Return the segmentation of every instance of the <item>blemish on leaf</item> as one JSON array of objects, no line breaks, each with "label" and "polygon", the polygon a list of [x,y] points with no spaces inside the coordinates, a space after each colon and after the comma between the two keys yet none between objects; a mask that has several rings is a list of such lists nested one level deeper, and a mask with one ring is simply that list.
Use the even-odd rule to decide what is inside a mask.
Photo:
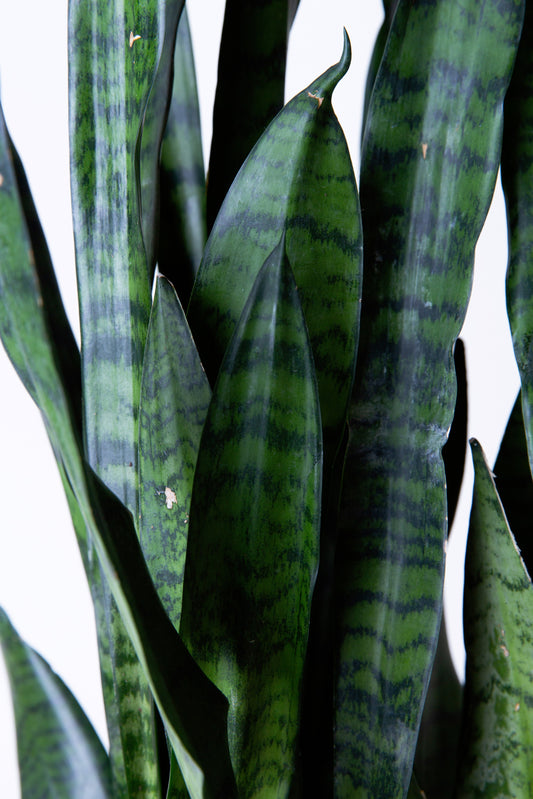
[{"label": "blemish on leaf", "polygon": [[517,712],[520,710],[520,704],[521,703],[517,702],[514,707],[514,711]]},{"label": "blemish on leaf", "polygon": [[324,97],[321,97],[317,94],[312,94],[311,92],[307,92],[308,97],[309,97],[317,101],[318,104],[318,108],[320,108],[323,102]]},{"label": "blemish on leaf", "polygon": [[0,187],[2,186],[4,182],[4,178],[2,174],[0,174]]},{"label": "blemish on leaf", "polygon": [[140,35],[134,35],[133,31],[130,31],[129,41],[129,45],[132,49],[134,42],[142,38]]},{"label": "blemish on leaf", "polygon": [[167,509],[171,509],[174,504],[177,504],[177,500],[175,492],[168,487],[165,488],[166,505]]},{"label": "blemish on leaf", "polygon": [[509,651],[506,646],[502,644],[500,647],[501,650],[506,658],[509,657]]},{"label": "blemish on leaf", "polygon": [[426,160],[426,158],[428,147],[428,143],[422,143],[421,146],[423,159]]}]

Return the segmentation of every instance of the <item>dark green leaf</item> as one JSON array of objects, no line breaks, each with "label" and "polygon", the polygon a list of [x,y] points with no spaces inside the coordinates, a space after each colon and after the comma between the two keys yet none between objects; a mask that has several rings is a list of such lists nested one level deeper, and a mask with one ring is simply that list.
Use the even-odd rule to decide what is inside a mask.
[{"label": "dark green leaf", "polygon": [[[63,478],[69,481],[68,501],[77,503],[108,582],[147,678],[188,785],[192,799],[235,797],[234,780],[229,759],[226,728],[227,702],[194,663],[167,617],[151,581],[130,514],[112,493],[107,490],[85,463],[54,351],[54,342],[48,332],[42,292],[25,229],[4,139],[0,139],[0,333],[7,352],[41,411]],[[147,763],[134,764],[144,769],[151,765],[148,750],[143,753]],[[79,513],[75,515],[81,538]],[[120,774],[115,774],[120,787]]]},{"label": "dark green leaf", "polygon": [[265,129],[282,107],[284,99],[286,58],[289,32],[296,9],[294,0],[271,0],[267,2],[250,2],[246,0],[226,0],[218,69],[218,78],[213,117],[213,135],[211,148],[207,202],[208,229],[211,229],[227,191],[242,164]]},{"label": "dark green leaf", "polygon": [[201,442],[193,491],[181,630],[192,653],[207,674],[229,698],[229,740],[241,797],[287,796],[295,768],[301,682],[308,634],[312,590],[317,570],[320,513],[321,453],[320,424],[316,383],[305,323],[282,240],[260,271],[224,359],[214,391]]},{"label": "dark green leaf", "polygon": [[4,611],[0,608],[0,648],[4,656],[11,687],[15,716],[22,799],[109,799],[113,796],[110,764],[106,752],[83,711],[67,687],[43,659],[19,637]]},{"label": "dark green leaf", "polygon": [[527,2],[523,31],[512,80],[505,102],[505,120],[502,156],[502,184],[506,201],[509,232],[509,261],[507,275],[507,307],[515,355],[520,375],[522,390],[522,406],[530,468],[533,468],[533,276],[531,253],[533,244],[533,6]]},{"label": "dark green leaf", "polygon": [[286,106],[267,129],[242,167],[227,196],[211,233],[193,291],[188,316],[208,376],[213,383],[224,352],[261,266],[285,229],[287,254],[294,272],[311,340],[319,388],[326,459],[331,465],[345,422],[357,351],[361,260],[361,237],[357,191],[345,139],[331,106],[331,93],[348,68],[350,59],[349,43],[346,36],[342,60],[320,77]]},{"label": "dark green leaf", "polygon": [[499,163],[503,101],[515,57],[524,12],[522,0],[465,1],[401,0],[396,12],[370,102],[362,157],[361,198],[365,244],[365,273],[357,374],[349,425],[350,440],[345,466],[335,584],[337,593],[336,776],[337,799],[354,796],[390,799],[407,794],[421,713],[436,646],[441,613],[445,539],[447,532],[445,479],[441,453],[452,420],[456,394],[452,350],[464,318],[471,284],[474,247],[491,201]]},{"label": "dark green leaf", "polygon": [[140,484],[140,504],[139,535],[149,570],[164,607],[175,628],[179,628],[191,493],[200,439],[211,396],[211,391],[196,350],[182,308],[171,284],[164,277],[158,277],[144,359],[141,401],[139,452]]},{"label": "dark green leaf", "polygon": [[510,531],[488,466],[478,443],[473,439],[471,443],[475,472],[475,483],[465,568],[464,626],[467,653],[464,725],[462,734],[460,778],[456,795],[459,799],[488,799],[504,797],[515,799],[529,799],[533,792],[533,637],[531,623],[533,616],[533,588]]},{"label": "dark green leaf", "polygon": [[467,443],[468,403],[468,390],[464,344],[460,338],[455,342],[454,355],[454,361],[457,384],[457,394],[453,419],[448,438],[442,450],[446,479],[446,488],[448,519],[448,531],[450,531],[454,519],[463,480]]},{"label": "dark green leaf", "polygon": [[199,266],[206,238],[205,200],[205,177],[194,61],[186,9],[184,8],[179,23],[174,60],[174,73],[171,102],[161,150],[160,179],[160,230],[158,256],[158,269],[172,282],[183,305],[187,306],[194,279]]}]

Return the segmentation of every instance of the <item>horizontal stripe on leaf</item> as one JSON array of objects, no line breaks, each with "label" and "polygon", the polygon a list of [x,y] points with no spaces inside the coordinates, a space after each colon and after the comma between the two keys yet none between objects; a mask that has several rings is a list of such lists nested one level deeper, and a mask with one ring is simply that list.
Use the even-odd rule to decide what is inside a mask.
[{"label": "horizontal stripe on leaf", "polygon": [[[350,411],[350,435],[345,465],[336,576],[338,681],[335,749],[336,765],[335,799],[354,796],[398,799],[408,792],[419,721],[432,663],[441,616],[447,512],[444,470],[440,453],[453,418],[456,390],[452,351],[463,322],[471,286],[474,248],[491,201],[498,168],[502,125],[502,104],[511,74],[523,18],[523,3],[519,0],[493,0],[487,3],[422,0],[416,3],[403,0],[396,9],[368,107],[362,155],[361,200],[365,246],[365,269],[357,375]],[[417,641],[420,621],[412,612],[397,616],[393,608],[413,591],[427,608],[423,640],[411,650],[410,662],[411,701],[396,713],[392,686],[404,665],[386,654],[381,642],[386,637],[393,650],[410,634]],[[368,664],[381,671],[383,692],[368,692],[368,707],[349,701],[350,688],[358,678],[359,636],[351,632],[369,624],[369,613],[378,634],[373,651],[368,651]],[[357,586],[376,594],[371,606],[357,603]],[[356,735],[355,730],[361,718],[368,719]]]},{"label": "horizontal stripe on leaf", "polygon": [[305,323],[282,239],[259,273],[223,361],[204,428],[193,487],[181,631],[196,660],[230,700],[229,731],[231,753],[240,792],[246,797],[287,796],[296,767],[301,681],[307,642],[312,590],[318,564],[321,470],[321,435],[316,382]]},{"label": "horizontal stripe on leaf", "polygon": [[533,678],[531,668],[533,660],[533,637],[530,621],[533,615],[533,587],[520,557],[497,493],[492,475],[478,441],[472,440],[471,444],[475,473],[474,493],[465,566],[464,624],[467,655],[465,695],[459,777],[456,794],[458,798],[511,796],[517,799],[529,799],[533,790]]}]

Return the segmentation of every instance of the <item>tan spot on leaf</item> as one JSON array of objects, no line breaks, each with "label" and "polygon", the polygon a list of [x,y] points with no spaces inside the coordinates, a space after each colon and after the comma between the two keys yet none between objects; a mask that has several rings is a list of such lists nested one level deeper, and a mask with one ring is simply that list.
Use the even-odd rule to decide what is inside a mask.
[{"label": "tan spot on leaf", "polygon": [[133,31],[130,32],[129,41],[129,45],[132,49],[134,42],[142,38],[140,35],[134,35]]},{"label": "tan spot on leaf", "polygon": [[426,158],[428,148],[428,144],[426,143],[422,143],[421,147],[422,151],[422,154],[424,161]]},{"label": "tan spot on leaf", "polygon": [[2,186],[4,182],[4,178],[2,174],[0,174],[0,187]]},{"label": "tan spot on leaf", "polygon": [[321,97],[317,94],[312,94],[311,92],[307,92],[308,96],[309,97],[317,101],[318,105],[318,108],[320,108],[323,102],[324,97]]},{"label": "tan spot on leaf", "polygon": [[165,488],[166,505],[167,509],[171,509],[174,504],[177,504],[177,500],[175,492],[168,487]]}]

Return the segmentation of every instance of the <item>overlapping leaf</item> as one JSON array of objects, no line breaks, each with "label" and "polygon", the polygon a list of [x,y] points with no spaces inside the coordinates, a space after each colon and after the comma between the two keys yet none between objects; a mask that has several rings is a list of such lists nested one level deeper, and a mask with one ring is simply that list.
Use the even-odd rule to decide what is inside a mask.
[{"label": "overlapping leaf", "polygon": [[10,682],[15,716],[22,799],[33,799],[37,796],[47,799],[109,799],[113,798],[111,769],[108,756],[85,714],[67,687],[43,659],[19,637],[4,611],[0,608],[0,648],[4,657]]},{"label": "overlapping leaf", "polygon": [[361,197],[365,243],[365,276],[357,373],[350,418],[350,440],[345,469],[335,583],[337,590],[336,776],[335,797],[403,797],[407,793],[422,706],[433,659],[441,613],[446,517],[445,481],[441,453],[454,412],[455,386],[451,353],[464,318],[470,287],[475,244],[490,204],[499,162],[503,101],[515,57],[524,11],[520,0],[463,3],[401,0],[394,17],[369,106],[362,154]]},{"label": "overlapping leaf", "polygon": [[320,396],[326,462],[331,462],[345,421],[357,350],[361,268],[361,236],[357,190],[345,139],[331,106],[331,93],[348,68],[351,59],[347,36],[341,61],[326,72],[288,103],[268,128],[250,154],[231,187],[211,232],[193,291],[188,316],[209,379],[213,384],[224,353],[262,263],[276,245],[282,230],[286,230],[286,248],[295,276],[311,340]]},{"label": "overlapping leaf", "polygon": [[161,149],[160,174],[160,209],[158,255],[158,265],[160,272],[172,282],[183,306],[187,307],[195,275],[200,263],[206,237],[205,207],[206,203],[205,177],[194,60],[186,10],[184,7],[179,23],[174,58],[174,72],[171,101]]},{"label": "overlapping leaf", "polygon": [[211,229],[224,198],[234,178],[250,151],[273,118],[282,108],[284,101],[286,59],[289,32],[300,0],[274,0],[250,3],[246,0],[227,0],[219,57],[217,86],[213,117],[213,134],[209,166],[208,199],[208,228]]},{"label": "overlapping leaf", "polygon": [[464,724],[462,735],[460,778],[456,795],[459,799],[502,797],[528,799],[533,793],[533,638],[531,627],[533,612],[533,588],[510,531],[488,466],[478,443],[474,439],[471,443],[475,472],[474,494],[465,568],[464,624],[467,655]]},{"label": "overlapping leaf", "polygon": [[182,634],[196,660],[230,700],[228,727],[231,753],[240,794],[247,797],[287,797],[296,767],[296,738],[299,724],[300,692],[309,623],[312,590],[318,565],[321,471],[321,441],[317,389],[309,343],[298,295],[282,240],[260,271],[222,363],[202,437],[193,490],[183,601]]},{"label": "overlapping leaf", "polygon": [[149,576],[130,515],[113,494],[107,490],[85,463],[61,375],[56,364],[55,349],[60,343],[49,334],[41,286],[23,221],[15,183],[4,138],[0,138],[0,334],[8,355],[41,411],[56,457],[61,459],[61,470],[71,487],[70,500],[75,499],[131,639],[148,680],[193,799],[236,795],[227,746],[226,729],[227,702],[196,666],[167,618]]},{"label": "overlapping leaf", "polygon": [[162,276],[157,281],[144,360],[141,402],[139,447],[140,493],[139,533],[147,564],[162,602],[174,626],[179,629],[191,494],[199,444],[211,395],[211,391],[189,331],[185,316],[171,284]]}]

